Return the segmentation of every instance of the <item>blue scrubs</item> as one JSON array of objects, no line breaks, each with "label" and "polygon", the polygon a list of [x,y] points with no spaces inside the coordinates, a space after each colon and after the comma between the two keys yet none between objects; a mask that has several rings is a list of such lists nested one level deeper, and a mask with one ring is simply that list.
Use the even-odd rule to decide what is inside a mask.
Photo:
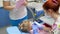
[{"label": "blue scrubs", "polygon": [[10,18],[10,22],[12,26],[18,26],[19,23],[22,23],[23,20],[27,20],[28,18],[28,16],[25,16],[24,18],[17,20],[11,20]]}]

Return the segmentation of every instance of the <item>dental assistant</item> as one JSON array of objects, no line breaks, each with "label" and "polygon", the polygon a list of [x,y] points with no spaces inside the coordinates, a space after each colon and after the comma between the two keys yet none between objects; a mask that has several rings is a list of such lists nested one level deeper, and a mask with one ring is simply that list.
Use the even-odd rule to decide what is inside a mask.
[{"label": "dental assistant", "polygon": [[20,1],[18,0],[3,0],[3,5],[4,9],[9,10],[9,14],[10,22],[12,26],[18,26],[18,24],[27,19],[28,19],[27,14],[26,4],[27,6],[27,0],[25,0],[25,1],[21,7],[16,11],[13,11],[13,10],[15,7],[17,1]]}]

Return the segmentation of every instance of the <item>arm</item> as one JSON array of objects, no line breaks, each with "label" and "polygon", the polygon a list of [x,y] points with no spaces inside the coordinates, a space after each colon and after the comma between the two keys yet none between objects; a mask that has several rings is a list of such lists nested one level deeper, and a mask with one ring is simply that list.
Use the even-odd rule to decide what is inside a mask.
[{"label": "arm", "polygon": [[15,7],[14,6],[10,6],[10,1],[3,1],[3,7],[8,10],[11,10]]}]

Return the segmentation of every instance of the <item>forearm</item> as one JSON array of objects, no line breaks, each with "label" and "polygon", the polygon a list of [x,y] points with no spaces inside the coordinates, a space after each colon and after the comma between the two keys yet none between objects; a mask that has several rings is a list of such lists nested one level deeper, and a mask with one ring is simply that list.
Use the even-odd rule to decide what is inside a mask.
[{"label": "forearm", "polygon": [[10,1],[3,1],[3,5],[4,9],[9,10],[11,10],[15,7],[10,5]]},{"label": "forearm", "polygon": [[11,6],[5,6],[4,8],[7,10],[11,10],[15,7]]}]

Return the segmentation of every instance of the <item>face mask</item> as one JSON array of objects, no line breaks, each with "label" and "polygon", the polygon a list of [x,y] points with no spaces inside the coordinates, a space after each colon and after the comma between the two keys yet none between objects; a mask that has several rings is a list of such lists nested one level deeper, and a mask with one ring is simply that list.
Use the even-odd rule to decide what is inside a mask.
[{"label": "face mask", "polygon": [[48,18],[53,18],[51,16],[46,13],[45,12],[45,16]]}]

